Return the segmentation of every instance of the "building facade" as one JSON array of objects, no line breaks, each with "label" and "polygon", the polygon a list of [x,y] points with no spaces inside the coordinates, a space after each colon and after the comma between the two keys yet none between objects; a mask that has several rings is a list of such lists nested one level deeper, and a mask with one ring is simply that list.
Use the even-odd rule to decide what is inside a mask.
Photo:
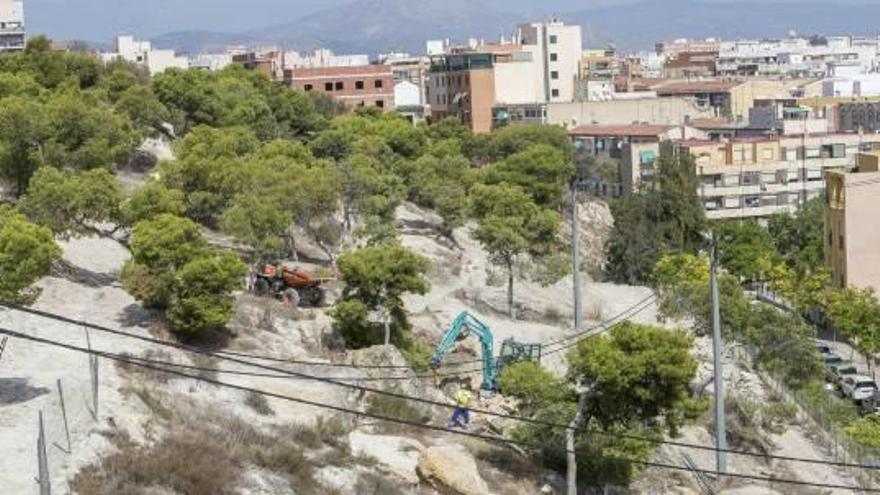
[{"label": "building facade", "polygon": [[433,120],[441,120],[454,116],[476,133],[487,133],[493,129],[493,108],[495,104],[495,56],[491,53],[458,53],[432,57],[428,85],[426,94]]},{"label": "building facade", "polygon": [[291,89],[307,92],[317,92],[324,93],[336,99],[344,102],[350,107],[374,106],[391,112],[395,108],[394,93],[394,83],[392,67],[388,65],[373,64],[361,66],[288,69],[284,71],[284,79]]},{"label": "building facade", "polygon": [[693,154],[700,183],[699,193],[706,207],[708,219],[763,217],[779,213],[792,213],[806,200],[822,195],[825,187],[823,176],[828,170],[850,170],[856,166],[856,158],[860,152],[880,149],[880,135],[862,136],[855,134],[832,133],[821,135],[782,136],[768,136],[734,139],[726,142],[706,141],[683,141],[676,143],[677,152]]},{"label": "building facade", "polygon": [[880,37],[864,38],[846,36],[805,38],[793,36],[784,39],[768,40],[743,40],[720,43],[717,67],[717,76],[750,76],[765,77],[769,76],[800,77],[823,77],[827,75],[829,63],[853,63],[858,65],[862,74],[878,70],[878,52],[880,52]]},{"label": "building facade", "polygon": [[149,41],[138,40],[131,36],[118,36],[115,41],[115,51],[111,53],[102,53],[101,58],[105,61],[120,59],[145,66],[151,75],[156,75],[170,68],[189,69],[189,61],[188,57],[177,56],[173,50],[155,50]]},{"label": "building facade", "polygon": [[518,29],[518,40],[524,50],[532,54],[539,86],[543,91],[543,102],[564,102],[573,100],[575,84],[579,73],[579,66],[582,54],[582,33],[580,25],[568,25],[553,19],[554,21],[521,25]]},{"label": "building facade", "polygon": [[25,30],[23,0],[0,0],[0,53],[5,52],[24,50],[25,45],[26,35]]},{"label": "building facade", "polygon": [[826,266],[830,271],[833,284],[838,287],[870,288],[880,291],[880,223],[875,219],[880,206],[880,154],[873,152],[858,155],[857,168],[852,172],[831,172],[826,175],[825,230],[825,246]]}]

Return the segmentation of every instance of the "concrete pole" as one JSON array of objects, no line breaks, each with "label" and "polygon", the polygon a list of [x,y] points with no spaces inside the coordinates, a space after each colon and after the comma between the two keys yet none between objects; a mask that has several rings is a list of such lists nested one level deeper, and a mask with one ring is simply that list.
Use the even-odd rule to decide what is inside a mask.
[{"label": "concrete pole", "polygon": [[573,274],[573,291],[574,313],[575,330],[578,331],[582,329],[582,321],[583,315],[582,311],[580,267],[579,254],[578,208],[577,197],[577,179],[573,179],[571,183],[571,234],[572,252]]},{"label": "concrete pole", "polygon": [[726,452],[727,448],[723,373],[720,310],[720,302],[717,275],[717,260],[716,239],[713,231],[711,241],[711,274],[710,278],[712,311],[713,345],[714,371],[715,413],[716,445],[716,472],[721,473],[726,473]]},{"label": "concrete pole", "polygon": [[587,397],[587,390],[580,394],[575,416],[569,424],[566,430],[566,448],[567,470],[566,475],[567,495],[577,495],[577,470],[576,447],[575,435],[583,422],[583,412],[586,405]]}]

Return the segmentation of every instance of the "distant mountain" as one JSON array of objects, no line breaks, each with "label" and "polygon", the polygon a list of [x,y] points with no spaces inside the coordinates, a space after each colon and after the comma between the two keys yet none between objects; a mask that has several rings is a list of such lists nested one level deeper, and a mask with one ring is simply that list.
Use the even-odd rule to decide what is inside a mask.
[{"label": "distant mountain", "polygon": [[506,33],[511,33],[521,19],[519,15],[499,12],[471,0],[358,0],[352,3],[327,9],[294,21],[250,32],[249,34],[276,39],[289,46],[306,49],[328,46],[340,53],[369,53],[398,50],[420,53],[424,48],[425,40],[439,38],[466,39],[470,37],[497,38]]},{"label": "distant mountain", "polygon": [[167,49],[174,49],[181,53],[197,54],[202,53],[223,53],[229,45],[237,45],[274,44],[275,40],[267,39],[252,35],[204,31],[179,31],[152,38],[151,42],[156,48]]},{"label": "distant mountain", "polygon": [[692,0],[667,0],[666,2],[644,1],[627,6],[624,14],[619,8],[609,7],[587,9],[561,16],[565,21],[583,25],[585,43],[592,46],[613,42],[622,50],[650,49],[656,41],[690,37],[719,37],[723,39],[752,38],[777,38],[786,36],[791,29],[803,35],[820,34],[879,34],[880,29],[876,20],[880,15],[880,2],[862,3],[848,2],[844,5],[829,1],[807,0],[796,3],[775,1],[708,2]]},{"label": "distant mountain", "polygon": [[465,40],[470,37],[497,39],[503,34],[510,35],[523,18],[516,14],[495,11],[470,0],[444,0],[440,2],[429,0],[358,0],[346,5],[331,7],[298,19],[242,33],[229,33],[198,31],[182,31],[154,37],[152,41],[159,47],[176,49],[192,53],[198,52],[221,51],[226,45],[259,43],[274,44],[290,49],[305,50],[327,47],[339,53],[374,53],[394,51],[423,52],[426,40],[447,38]]},{"label": "distant mountain", "polygon": [[[513,33],[517,24],[530,20],[527,16],[495,10],[472,0],[357,0],[349,4],[333,6],[291,21],[241,33],[228,33],[201,31],[183,31],[153,38],[156,45],[190,52],[221,51],[230,44],[275,44],[289,49],[306,50],[327,46],[338,53],[376,53],[400,50],[421,54],[426,40],[448,38],[461,41],[471,37],[494,39]],[[783,37],[791,29],[803,34],[877,34],[880,8],[876,0],[870,3],[847,2],[843,4],[817,0],[804,0],[796,3],[780,0],[715,1],[703,0],[638,0],[634,3],[611,6],[605,1],[591,8],[560,15],[564,22],[583,25],[585,45],[595,46],[613,42],[622,50],[649,49],[659,40],[686,37],[720,37],[726,39],[745,37]]]}]

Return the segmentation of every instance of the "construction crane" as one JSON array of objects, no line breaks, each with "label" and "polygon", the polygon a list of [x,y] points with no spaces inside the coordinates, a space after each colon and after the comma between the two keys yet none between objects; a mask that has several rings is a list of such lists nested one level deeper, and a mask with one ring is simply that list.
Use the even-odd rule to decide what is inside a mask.
[{"label": "construction crane", "polygon": [[521,361],[540,361],[541,353],[541,344],[525,344],[519,343],[512,339],[505,340],[502,344],[502,352],[496,361],[494,354],[494,338],[490,328],[474,316],[466,311],[459,314],[453,321],[449,329],[433,355],[431,363],[432,369],[437,369],[446,356],[453,348],[457,341],[467,337],[470,333],[474,333],[481,342],[483,366],[482,372],[483,376],[482,389],[489,392],[496,390],[498,377],[505,366]]}]

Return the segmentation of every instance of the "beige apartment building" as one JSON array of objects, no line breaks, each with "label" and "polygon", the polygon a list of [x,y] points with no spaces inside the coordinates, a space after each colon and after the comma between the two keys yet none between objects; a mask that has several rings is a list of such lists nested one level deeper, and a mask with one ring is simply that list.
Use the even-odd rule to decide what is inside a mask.
[{"label": "beige apartment building", "polygon": [[831,273],[833,284],[838,287],[872,288],[880,291],[880,224],[875,217],[880,209],[880,152],[858,154],[856,170],[849,172],[830,172],[826,174],[825,245],[826,266]]},{"label": "beige apartment building", "polygon": [[856,158],[860,152],[880,149],[880,135],[836,134],[743,138],[726,141],[681,141],[676,144],[679,152],[692,154],[695,158],[696,170],[701,182],[699,193],[704,202],[709,219],[760,217],[795,211],[804,201],[822,195],[825,188],[824,174],[831,170],[852,170],[856,165]]}]

